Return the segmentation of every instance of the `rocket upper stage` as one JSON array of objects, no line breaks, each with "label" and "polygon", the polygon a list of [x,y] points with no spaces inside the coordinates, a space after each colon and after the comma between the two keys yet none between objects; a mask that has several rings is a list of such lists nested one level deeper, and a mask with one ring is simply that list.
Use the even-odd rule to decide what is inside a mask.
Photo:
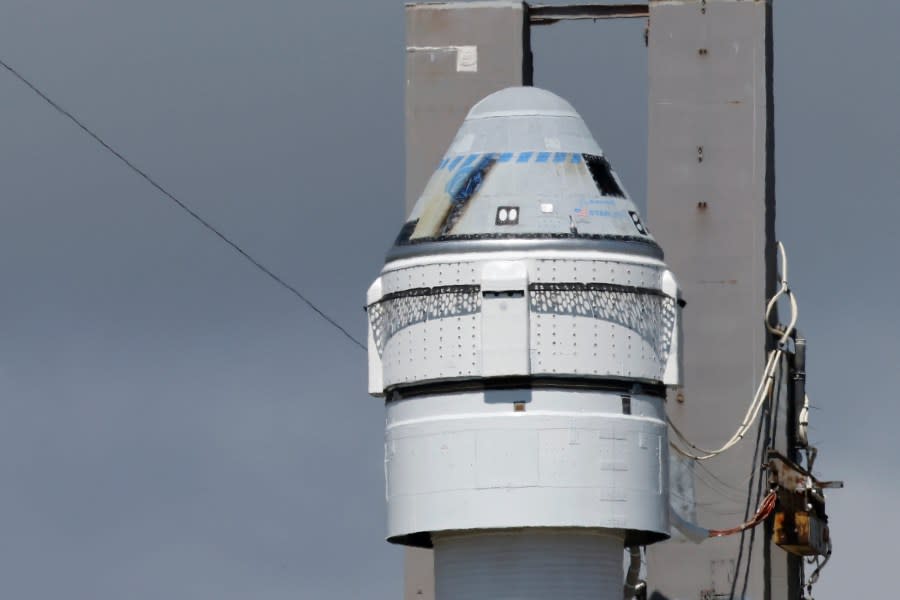
[{"label": "rocket upper stage", "polygon": [[475,104],[412,211],[388,259],[429,252],[458,251],[502,247],[588,247],[661,257],[661,250],[648,231],[624,187],[581,118],[568,102],[545,90],[529,87],[504,89]]},{"label": "rocket upper stage", "polygon": [[[569,103],[548,91],[524,86],[495,92],[473,107],[427,185],[390,252],[382,274],[369,291],[371,393],[424,382],[503,376],[563,376],[621,379],[670,384],[678,379],[677,285],[662,261],[662,253],[587,127]],[[489,318],[497,292],[520,293],[524,321],[507,334],[493,325],[503,320]],[[554,337],[563,314],[573,329],[563,348]],[[451,322],[460,335],[448,337],[446,328]]]},{"label": "rocket upper stage", "polygon": [[[370,394],[386,398],[385,467],[389,541],[436,548],[436,564],[459,564],[467,574],[483,562],[481,553],[509,547],[505,539],[456,537],[541,528],[533,537],[519,538],[522,563],[550,549],[558,538],[576,544],[575,536],[603,556],[623,543],[646,544],[668,537],[668,489],[664,388],[681,384],[679,286],[628,195],[581,118],[568,103],[550,92],[534,88],[510,88],[490,95],[473,107],[412,211],[367,296]],[[438,578],[450,586],[454,580],[448,566]],[[501,571],[487,568],[483,587]],[[535,577],[553,580],[553,573],[540,571]],[[510,578],[526,577],[517,566]]]}]

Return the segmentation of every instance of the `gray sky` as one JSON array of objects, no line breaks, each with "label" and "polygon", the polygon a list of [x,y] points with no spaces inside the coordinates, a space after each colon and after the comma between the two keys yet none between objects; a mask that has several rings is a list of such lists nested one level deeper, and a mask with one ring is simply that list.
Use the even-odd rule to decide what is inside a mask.
[{"label": "gray sky", "polygon": [[[0,597],[101,600],[176,598],[399,598],[401,551],[384,543],[383,406],[366,395],[364,355],[103,151],[6,73],[0,72],[0,186],[4,216],[0,221],[0,464]],[[44,0],[5,0],[0,23],[0,55],[361,337],[365,336],[363,296],[403,218],[403,17],[401,0],[311,2],[210,0]],[[801,324],[811,341],[810,387],[822,474],[847,480],[848,488],[829,497],[836,554],[816,593],[817,600],[845,599],[892,570],[889,539],[900,536],[893,508],[900,504],[896,342],[900,337],[897,271],[900,174],[900,35],[900,4],[890,1],[780,0],[775,9],[778,232],[791,252],[791,281],[801,300]],[[580,110],[638,202],[644,206],[646,154],[646,57],[639,22],[598,25],[568,24],[535,30],[536,83],[568,98]]]}]

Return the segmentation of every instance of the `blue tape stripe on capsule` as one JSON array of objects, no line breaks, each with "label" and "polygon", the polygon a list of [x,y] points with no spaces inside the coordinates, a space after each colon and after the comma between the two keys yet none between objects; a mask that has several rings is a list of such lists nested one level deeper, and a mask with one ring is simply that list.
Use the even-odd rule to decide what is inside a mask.
[{"label": "blue tape stripe on capsule", "polygon": [[575,153],[573,153],[571,159],[571,163],[575,164],[579,164],[581,162],[582,158],[581,154]]},{"label": "blue tape stripe on capsule", "polygon": [[541,152],[537,154],[536,161],[538,163],[545,163],[547,162],[549,158],[551,153],[547,152]]},{"label": "blue tape stripe on capsule", "polygon": [[568,156],[568,153],[562,152],[556,152],[553,157],[553,162],[556,163],[560,163],[565,162]]},{"label": "blue tape stripe on capsule", "polygon": [[497,159],[498,163],[505,163],[509,162],[512,158],[513,157],[513,153],[509,152],[504,152],[506,153],[501,153]]},{"label": "blue tape stripe on capsule", "polygon": [[528,163],[531,158],[533,154],[534,153],[529,151],[527,152],[521,152],[518,157],[517,162],[518,163]]},{"label": "blue tape stripe on capsule", "polygon": [[474,154],[470,154],[465,160],[462,165],[462,167],[467,167],[473,164],[480,155],[481,154],[475,153]]},{"label": "blue tape stripe on capsule", "polygon": [[462,160],[464,156],[458,156],[453,159],[452,160],[447,167],[449,171],[453,171]]}]

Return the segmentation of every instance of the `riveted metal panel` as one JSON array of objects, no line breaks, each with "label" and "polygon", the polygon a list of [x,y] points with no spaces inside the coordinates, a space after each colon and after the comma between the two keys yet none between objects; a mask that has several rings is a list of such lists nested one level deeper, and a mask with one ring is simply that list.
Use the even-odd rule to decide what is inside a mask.
[{"label": "riveted metal panel", "polygon": [[667,440],[662,398],[639,394],[629,395],[633,410],[624,414],[622,396],[614,391],[517,388],[427,395],[387,402],[386,459],[389,534],[391,541],[416,545],[429,545],[433,532],[534,527],[573,527],[585,529],[623,529],[645,541],[660,540],[667,532],[668,477],[662,451]]},{"label": "riveted metal panel", "polygon": [[676,293],[663,291],[665,267],[659,260],[588,251],[533,251],[525,253],[505,253],[501,261],[496,254],[439,255],[388,263],[378,281],[379,294],[369,299],[370,334],[380,370],[373,379],[384,385],[375,392],[407,384],[466,378],[509,376],[580,376],[660,383],[674,350],[677,316]]}]

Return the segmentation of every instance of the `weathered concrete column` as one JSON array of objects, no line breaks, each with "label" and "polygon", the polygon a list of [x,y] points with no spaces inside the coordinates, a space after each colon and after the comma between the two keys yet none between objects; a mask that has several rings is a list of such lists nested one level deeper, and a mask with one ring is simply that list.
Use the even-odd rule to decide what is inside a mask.
[{"label": "weathered concrete column", "polygon": [[[764,367],[767,337],[763,322],[766,299],[773,291],[775,272],[775,225],[771,2],[767,1],[709,0],[651,0],[649,28],[649,95],[648,220],[653,233],[666,250],[666,260],[680,280],[687,305],[683,311],[685,384],[682,394],[668,399],[668,414],[697,445],[714,449],[730,437],[741,421]],[[770,544],[760,526],[751,552],[748,532],[742,552],[739,536],[707,541],[700,545],[675,540],[647,549],[650,598],[740,598],[747,577],[746,599],[787,599],[788,555]],[[673,460],[672,502],[707,528],[731,527],[743,521],[750,472],[764,460],[761,455],[753,465],[754,439],[746,439],[739,446],[701,465]],[[779,433],[778,446],[784,448],[784,436]]]}]

